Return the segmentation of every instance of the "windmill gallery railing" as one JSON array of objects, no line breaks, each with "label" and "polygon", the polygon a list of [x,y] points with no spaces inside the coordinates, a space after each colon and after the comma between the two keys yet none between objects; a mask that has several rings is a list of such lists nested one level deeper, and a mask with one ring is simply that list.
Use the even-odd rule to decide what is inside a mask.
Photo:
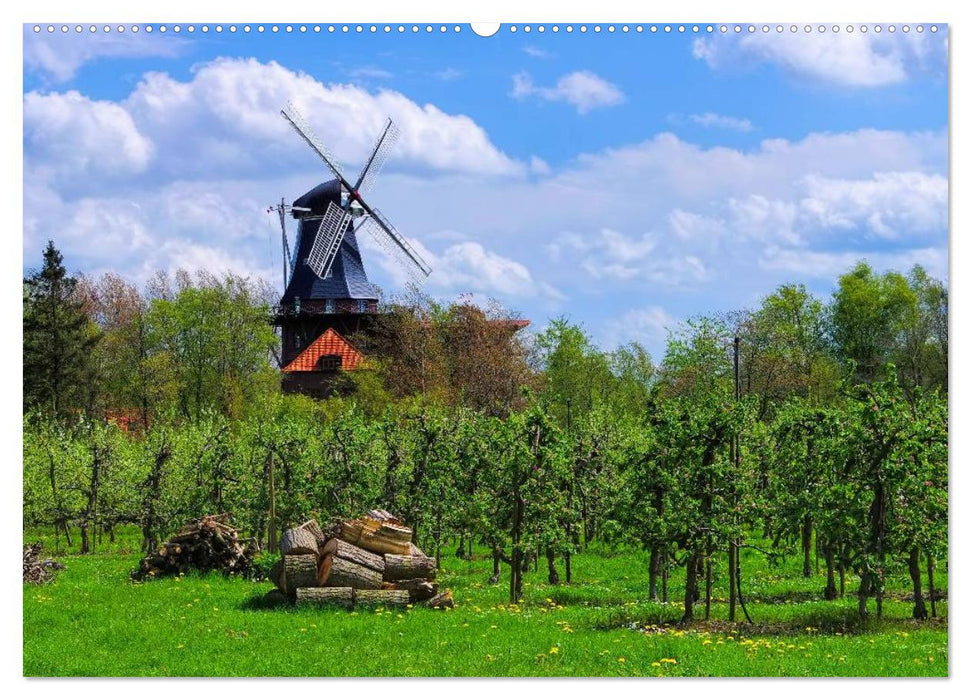
[{"label": "windmill gallery railing", "polygon": [[297,300],[293,303],[279,304],[271,308],[274,318],[309,316],[322,316],[340,314],[375,314],[378,310],[378,302],[374,300],[360,299],[314,299],[302,301]]}]

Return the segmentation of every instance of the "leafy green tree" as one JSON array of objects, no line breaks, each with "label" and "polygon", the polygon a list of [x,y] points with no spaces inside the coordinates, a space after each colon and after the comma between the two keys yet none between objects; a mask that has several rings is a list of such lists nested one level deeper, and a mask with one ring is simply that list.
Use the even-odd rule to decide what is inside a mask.
[{"label": "leafy green tree", "polygon": [[67,416],[71,410],[90,408],[96,391],[94,384],[91,351],[97,341],[97,335],[84,312],[81,301],[76,294],[77,279],[67,274],[61,254],[50,240],[43,254],[43,268],[23,280],[23,394],[24,408],[36,407],[59,417]]},{"label": "leafy green tree", "polygon": [[899,346],[899,339],[916,305],[916,296],[904,276],[896,272],[888,272],[882,275],[876,274],[866,262],[860,262],[848,273],[840,277],[830,308],[832,337],[837,353],[842,360],[853,365],[855,381],[868,382],[878,379],[880,371],[886,363],[892,360]]}]

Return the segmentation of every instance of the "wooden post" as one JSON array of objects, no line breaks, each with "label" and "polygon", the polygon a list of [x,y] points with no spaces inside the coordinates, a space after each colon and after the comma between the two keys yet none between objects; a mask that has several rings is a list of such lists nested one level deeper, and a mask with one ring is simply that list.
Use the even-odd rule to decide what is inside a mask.
[{"label": "wooden post", "polygon": [[[736,533],[732,532],[730,539],[728,556],[729,582],[729,621],[734,622],[736,618],[736,601],[739,597],[738,588],[739,552],[735,537]],[[739,345],[740,341],[739,337],[735,336],[733,342],[734,391],[736,404],[740,399]],[[740,470],[740,446],[737,433],[732,436],[730,445],[731,455],[736,478]]]},{"label": "wooden post", "polygon": [[269,487],[269,521],[268,550],[275,551],[277,547],[275,500],[274,467],[274,456],[272,450],[269,453],[268,475]]}]

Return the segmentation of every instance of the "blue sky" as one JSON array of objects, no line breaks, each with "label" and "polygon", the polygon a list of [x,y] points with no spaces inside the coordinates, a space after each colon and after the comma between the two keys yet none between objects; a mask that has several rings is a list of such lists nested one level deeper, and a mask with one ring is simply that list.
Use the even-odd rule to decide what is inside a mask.
[{"label": "blue sky", "polygon": [[[326,177],[323,169],[277,113],[292,98],[349,171],[357,172],[384,117],[392,115],[404,133],[370,198],[421,250],[434,269],[426,289],[439,298],[493,297],[542,326],[561,313],[581,323],[605,349],[636,339],[659,358],[667,330],[693,314],[750,307],[784,281],[802,282],[824,298],[855,259],[866,258],[877,268],[906,270],[918,262],[939,278],[947,272],[947,31],[880,33],[704,33],[551,32],[544,33],[503,30],[488,39],[463,32],[403,33],[203,33],[24,34],[24,266],[35,267],[48,237],[62,249],[70,268],[92,274],[112,270],[140,282],[158,268],[232,270],[282,284],[278,230],[264,208],[284,195],[290,201]],[[379,250],[364,242],[367,272],[390,295],[400,291],[405,278]]]}]

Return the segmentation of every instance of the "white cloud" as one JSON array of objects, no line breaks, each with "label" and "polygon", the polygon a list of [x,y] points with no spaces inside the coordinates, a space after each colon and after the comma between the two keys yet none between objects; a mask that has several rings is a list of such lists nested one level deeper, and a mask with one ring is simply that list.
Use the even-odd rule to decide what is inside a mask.
[{"label": "white cloud", "polygon": [[585,114],[594,109],[621,104],[625,98],[619,88],[589,71],[584,70],[563,75],[553,87],[536,86],[527,72],[521,72],[513,76],[513,86],[510,96],[521,99],[532,96],[548,101],[565,102],[574,106],[579,114]]},{"label": "white cloud", "polygon": [[348,73],[351,77],[361,79],[389,79],[394,76],[391,72],[381,68],[372,66],[363,66],[350,70]]},{"label": "white cloud", "polygon": [[605,345],[609,348],[614,348],[632,341],[636,341],[653,353],[656,360],[660,359],[658,349],[663,347],[669,333],[677,327],[679,321],[660,306],[653,305],[645,308],[627,310],[621,315],[608,321],[605,325]]},{"label": "white cloud", "polygon": [[397,167],[482,174],[515,174],[524,168],[493,146],[484,130],[467,116],[447,114],[431,104],[419,105],[393,89],[373,93],[355,85],[323,84],[306,73],[292,71],[274,62],[262,63],[254,59],[217,59],[196,69],[190,81],[183,83],[163,73],[148,73],[123,104],[138,124],[169,155],[164,164],[178,177],[232,171],[241,176],[265,173],[268,167],[296,167],[316,159],[280,116],[279,109],[291,100],[308,120],[318,136],[354,174],[366,158],[387,116],[392,116],[401,129],[401,137],[390,162]]},{"label": "white cloud", "polygon": [[[527,265],[489,250],[478,242],[464,241],[452,244],[439,253],[434,252],[416,238],[410,238],[409,242],[432,268],[433,273],[426,282],[428,286],[453,293],[467,293],[480,296],[497,295],[516,298],[541,296],[550,299],[562,299],[562,294],[551,285],[535,280]],[[398,286],[402,286],[409,281],[404,270],[374,242],[366,238],[360,238],[361,245],[371,254],[378,254],[377,258],[384,270],[394,278]]]},{"label": "white cloud", "polygon": [[689,115],[689,119],[696,124],[704,127],[728,129],[743,132],[748,132],[752,131],[754,127],[749,119],[740,118],[717,114],[712,112],[707,112],[702,114],[693,114]]},{"label": "white cloud", "polygon": [[825,33],[814,32],[758,33],[735,36],[727,35],[696,39],[693,44],[693,55],[715,69],[729,68],[766,62],[777,64],[794,75],[848,87],[877,87],[904,82],[916,72],[929,70],[943,73],[946,68],[946,41],[943,35],[910,33],[882,34],[857,32]]},{"label": "white cloud", "polygon": [[542,49],[533,45],[528,45],[523,48],[524,53],[534,58],[544,59],[553,57],[555,55],[548,50]]},{"label": "white cloud", "polygon": [[140,132],[130,114],[118,104],[105,101],[93,101],[73,90],[65,93],[41,94],[33,91],[24,95],[24,132],[25,150],[28,155],[25,166],[58,181],[100,178],[114,179],[145,171],[154,154],[154,147],[150,139]]},{"label": "white cloud", "polygon": [[96,59],[108,57],[114,58],[159,57],[176,57],[186,48],[186,42],[178,37],[161,35],[147,35],[143,32],[133,33],[101,32],[77,34],[72,31],[66,34],[58,32],[51,34],[46,32],[34,33],[31,25],[25,25],[23,32],[23,65],[29,70],[42,75],[56,82],[65,82],[74,77],[81,66]]},{"label": "white cloud", "polygon": [[805,181],[807,193],[799,207],[814,224],[833,229],[864,229],[881,238],[897,238],[905,234],[934,232],[946,229],[947,222],[948,182],[943,175],[931,175],[919,172],[875,173],[874,178],[863,180],[831,179],[813,175],[807,176]]},{"label": "white cloud", "polygon": [[940,279],[946,279],[948,266],[946,249],[938,248],[916,248],[899,251],[883,252],[866,249],[859,249],[834,252],[797,250],[774,248],[768,248],[759,259],[759,266],[764,269],[782,271],[790,275],[796,275],[802,278],[821,279],[835,279],[838,275],[845,274],[860,260],[865,260],[878,270],[895,270],[901,272],[906,272],[915,265],[921,265],[932,275]]}]

